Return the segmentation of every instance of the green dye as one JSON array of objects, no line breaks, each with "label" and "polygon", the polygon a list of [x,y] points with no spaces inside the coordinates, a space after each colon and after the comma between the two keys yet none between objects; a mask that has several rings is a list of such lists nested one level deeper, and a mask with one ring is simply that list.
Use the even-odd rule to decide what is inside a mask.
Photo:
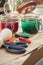
[{"label": "green dye", "polygon": [[[30,33],[37,33],[39,29],[40,27],[40,20],[37,20],[37,23],[35,18],[28,18],[28,21],[21,20],[23,21],[21,23],[23,32]],[[37,27],[37,28],[36,29],[36,27]],[[38,30],[37,29],[38,27]]]}]

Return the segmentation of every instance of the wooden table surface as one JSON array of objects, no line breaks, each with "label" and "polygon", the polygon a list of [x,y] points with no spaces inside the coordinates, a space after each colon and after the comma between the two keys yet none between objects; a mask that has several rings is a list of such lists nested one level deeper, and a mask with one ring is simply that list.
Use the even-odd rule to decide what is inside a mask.
[{"label": "wooden table surface", "polygon": [[[32,40],[32,44],[30,44],[26,50],[27,51],[23,54],[12,54],[7,52],[6,49],[2,48],[0,50],[0,65],[19,65],[23,64],[26,59],[31,56],[32,52],[31,53],[29,52],[34,50],[32,49],[36,50],[34,49],[41,47],[39,46],[43,45],[43,44],[42,40],[43,42],[42,38],[43,40],[43,35],[41,34],[37,34],[30,38]],[[36,40],[41,40],[36,42],[35,43]],[[38,43],[41,41],[41,44]],[[35,46],[35,44],[36,44],[36,45]],[[34,45],[34,46],[33,47],[33,45]]]}]

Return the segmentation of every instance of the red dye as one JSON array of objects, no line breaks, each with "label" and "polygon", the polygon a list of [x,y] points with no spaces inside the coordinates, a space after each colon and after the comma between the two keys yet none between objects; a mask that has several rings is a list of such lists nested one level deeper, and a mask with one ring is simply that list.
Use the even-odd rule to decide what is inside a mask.
[{"label": "red dye", "polygon": [[5,28],[10,28],[8,29],[13,30],[11,31],[15,33],[16,32],[17,32],[19,24],[17,23],[19,22],[17,22],[13,21],[15,22],[10,23],[12,22],[7,22],[7,25],[6,22],[0,22],[0,28],[1,30]]},{"label": "red dye", "polygon": [[18,22],[13,22],[15,23],[11,22],[13,23],[8,23],[7,25],[7,29],[8,27],[11,31],[12,29],[12,32],[15,32],[13,33],[17,32],[18,28]]},{"label": "red dye", "polygon": [[5,24],[1,22],[0,23],[0,30],[4,29],[5,28]]}]

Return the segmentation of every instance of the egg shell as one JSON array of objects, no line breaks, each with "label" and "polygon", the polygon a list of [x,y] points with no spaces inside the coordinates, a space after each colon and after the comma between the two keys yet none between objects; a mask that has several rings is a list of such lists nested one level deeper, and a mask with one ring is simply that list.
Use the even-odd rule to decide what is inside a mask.
[{"label": "egg shell", "polygon": [[10,29],[6,28],[5,28],[1,31],[0,35],[3,39],[4,41],[9,40],[12,36],[12,31]]}]

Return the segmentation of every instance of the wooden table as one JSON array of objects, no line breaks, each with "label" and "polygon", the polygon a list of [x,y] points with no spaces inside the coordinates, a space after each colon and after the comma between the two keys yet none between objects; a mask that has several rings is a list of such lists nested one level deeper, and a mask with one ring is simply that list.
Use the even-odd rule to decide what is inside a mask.
[{"label": "wooden table", "polygon": [[[41,34],[37,34],[35,35],[31,38],[29,39],[33,40],[33,42],[30,46],[27,47],[29,48],[27,48],[25,53],[23,54],[12,54],[7,52],[6,49],[3,48],[3,50],[1,47],[0,52],[0,65],[23,65],[21,64],[26,65],[28,65],[26,64],[30,65],[34,64],[36,61],[43,57],[43,46],[40,45],[37,47],[35,45],[36,43],[36,45],[38,44],[34,41],[37,40],[39,40],[40,38],[42,45],[43,45],[42,38],[43,40],[43,35]],[[32,45],[34,42],[34,46],[32,46]],[[35,47],[36,47],[36,49],[34,48]],[[39,43],[39,42],[38,41],[38,43]],[[32,50],[32,48],[33,48],[33,49]],[[34,49],[34,52],[33,50]],[[31,51],[31,52],[30,53],[30,51]],[[34,58],[34,59],[33,60],[33,58]],[[31,60],[31,61],[30,62],[30,60]]]}]

